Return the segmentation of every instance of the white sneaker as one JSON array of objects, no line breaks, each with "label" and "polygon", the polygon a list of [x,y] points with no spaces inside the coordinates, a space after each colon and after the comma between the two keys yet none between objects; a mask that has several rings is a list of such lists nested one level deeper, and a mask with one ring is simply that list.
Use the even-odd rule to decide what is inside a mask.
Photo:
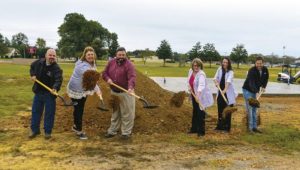
[{"label": "white sneaker", "polygon": [[82,140],[87,140],[88,138],[85,133],[86,132],[80,132],[75,134],[80,137],[78,138]]}]

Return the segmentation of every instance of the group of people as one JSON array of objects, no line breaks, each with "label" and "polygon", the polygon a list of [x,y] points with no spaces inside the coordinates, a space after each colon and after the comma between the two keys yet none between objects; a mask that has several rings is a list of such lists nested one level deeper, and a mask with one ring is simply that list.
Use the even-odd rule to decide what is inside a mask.
[{"label": "group of people", "polygon": [[[199,58],[195,58],[191,64],[191,69],[189,70],[187,82],[188,86],[188,91],[192,94],[191,96],[193,109],[192,124],[190,131],[187,133],[197,133],[199,137],[200,137],[205,135],[205,116],[206,114],[205,109],[213,105],[214,101],[213,96],[208,86],[205,73],[203,70],[203,63]],[[233,82],[234,76],[234,72],[231,65],[231,61],[228,57],[224,57],[221,61],[221,65],[216,72],[213,80],[218,90],[216,97],[218,112],[217,126],[216,126],[215,130],[226,132],[230,132],[231,126],[231,114],[226,114],[223,116],[223,112],[226,107],[233,107],[236,103],[236,99],[238,95],[234,87]],[[256,97],[260,91],[264,92],[268,82],[269,76],[268,69],[263,64],[264,62],[262,57],[257,57],[254,66],[249,69],[245,80],[242,89],[243,95],[245,100],[245,104],[248,118],[248,128],[249,132],[254,133],[262,133],[257,127],[257,120],[256,107],[249,106],[248,99],[251,98],[256,98]]]},{"label": "group of people", "polygon": [[[120,128],[121,130],[121,138],[126,139],[130,139],[134,125],[135,111],[135,99],[133,95],[136,81],[136,74],[134,66],[127,57],[125,48],[119,47],[116,51],[115,57],[109,61],[102,73],[102,77],[110,86],[111,90],[111,94],[118,98],[118,107],[114,107],[111,119],[111,123],[105,135],[106,138],[111,138],[117,135]],[[28,138],[34,138],[40,134],[40,121],[45,108],[44,119],[44,125],[45,139],[50,139],[54,123],[56,106],[56,93],[60,90],[63,79],[63,72],[56,62],[56,53],[54,49],[48,49],[44,58],[34,61],[30,67],[30,74],[31,78],[34,82],[33,91],[35,93],[32,106],[31,131]],[[97,71],[96,64],[96,55],[93,47],[86,47],[83,52],[81,58],[75,63],[75,67],[67,86],[67,94],[75,104],[73,112],[74,124],[71,128],[79,139],[86,139],[88,138],[82,127],[82,122],[86,100],[88,95],[96,94],[102,100],[102,93],[99,86],[95,85],[94,89],[83,89],[83,79],[84,73],[88,70],[92,70]],[[213,105],[214,101],[212,94],[208,86],[205,72],[203,70],[203,63],[199,58],[195,58],[192,62],[188,75],[188,89],[191,94],[193,108],[192,125],[189,133],[196,133],[200,136],[205,136],[205,109]],[[234,107],[237,95],[233,83],[234,73],[232,69],[230,58],[224,57],[221,62],[221,66],[217,71],[214,77],[214,83],[220,89],[217,95],[218,115],[218,120],[216,130],[230,132],[231,126],[231,113],[223,117],[222,113],[225,107]],[[249,131],[254,132],[261,132],[257,129],[256,118],[256,108],[252,107],[248,104],[248,99],[251,97],[255,98],[260,89],[264,90],[266,88],[269,76],[267,68],[263,66],[263,57],[256,58],[255,66],[249,69],[247,76],[243,86],[243,94],[245,99],[248,116]],[[48,90],[35,81],[38,80],[53,90]],[[117,87],[119,86],[127,90],[127,93]]]},{"label": "group of people", "polygon": [[[111,124],[105,137],[110,138],[115,136],[121,127],[121,137],[124,139],[129,139],[131,135],[134,123],[135,113],[135,98],[131,95],[134,93],[136,74],[133,64],[127,59],[125,48],[119,47],[116,51],[116,57],[109,61],[105,69],[102,74],[102,78],[109,84],[111,85],[111,94],[119,98],[118,107],[114,108],[111,120]],[[33,86],[34,97],[32,107],[31,131],[28,138],[34,138],[40,134],[40,124],[41,116],[45,107],[44,120],[44,125],[45,139],[50,139],[54,123],[56,100],[56,94],[60,89],[63,79],[62,71],[56,62],[56,53],[54,49],[48,49],[44,58],[37,60],[31,64],[30,71],[31,79],[35,82]],[[101,99],[102,93],[99,86],[97,85],[91,90],[87,90],[83,88],[83,79],[84,73],[88,70],[96,70],[96,55],[94,49],[91,47],[86,47],[80,59],[75,63],[75,67],[67,86],[67,94],[75,104],[73,112],[74,124],[71,128],[79,139],[86,139],[88,138],[82,127],[82,122],[85,104],[88,95],[97,94]],[[48,90],[36,82],[36,79],[52,89],[50,92]],[[116,84],[124,89],[128,89],[128,94],[117,88],[112,84]]]}]

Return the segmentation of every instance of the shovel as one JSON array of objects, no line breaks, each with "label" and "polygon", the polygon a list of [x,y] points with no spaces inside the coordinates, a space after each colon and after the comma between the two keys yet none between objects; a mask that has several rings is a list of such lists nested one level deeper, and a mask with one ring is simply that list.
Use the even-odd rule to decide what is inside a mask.
[{"label": "shovel", "polygon": [[137,94],[129,93],[128,90],[125,89],[114,83],[112,83],[110,84],[117,88],[129,94],[134,96],[135,97],[139,100],[143,102],[143,107],[149,109],[156,108],[159,106],[155,105],[152,105],[147,102],[149,101],[147,101],[142,97],[135,95]]},{"label": "shovel", "polygon": [[250,106],[258,108],[260,107],[260,102],[258,100],[261,96],[263,92],[261,88],[260,91],[257,97],[255,98],[257,99],[251,98],[249,98],[248,101]]},{"label": "shovel", "polygon": [[100,100],[100,104],[97,108],[100,110],[104,111],[108,111],[110,110],[106,108],[104,102],[102,95],[99,96]]},{"label": "shovel", "polygon": [[36,78],[35,81],[36,82],[40,85],[42,86],[54,95],[58,97],[62,100],[63,104],[62,106],[74,106],[78,104],[77,102],[71,102],[73,101],[69,102],[66,102],[66,100],[56,92],[53,92],[53,90],[38,80]]},{"label": "shovel", "polygon": [[196,102],[199,104],[200,110],[204,111],[205,110],[203,105],[202,104],[198,99],[192,90],[192,88],[190,91]]},{"label": "shovel", "polygon": [[231,114],[235,112],[236,110],[237,112],[237,108],[235,107],[231,107],[228,105],[228,101],[222,91],[219,85],[217,83],[216,86],[221,94],[221,95],[226,103],[227,104],[226,109],[225,107],[222,114],[224,118],[225,116],[226,115]]}]

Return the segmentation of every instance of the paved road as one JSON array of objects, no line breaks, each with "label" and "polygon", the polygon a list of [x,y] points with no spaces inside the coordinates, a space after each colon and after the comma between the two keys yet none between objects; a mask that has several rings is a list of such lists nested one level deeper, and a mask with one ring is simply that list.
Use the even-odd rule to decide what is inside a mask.
[{"label": "paved road", "polygon": [[[186,78],[184,77],[166,77],[166,82],[164,85],[163,78],[164,77],[151,77],[155,82],[159,84],[162,88],[175,92],[187,90]],[[283,95],[281,94],[289,95],[296,94],[296,95],[300,94],[300,85],[296,85],[292,84],[289,85],[285,83],[269,82],[267,86],[265,94],[270,94],[274,95],[276,94]],[[242,86],[244,82],[244,79],[234,79],[234,86],[238,93],[242,95]],[[209,78],[208,81],[209,86],[213,93],[217,93],[217,88],[215,87],[211,78]]]}]

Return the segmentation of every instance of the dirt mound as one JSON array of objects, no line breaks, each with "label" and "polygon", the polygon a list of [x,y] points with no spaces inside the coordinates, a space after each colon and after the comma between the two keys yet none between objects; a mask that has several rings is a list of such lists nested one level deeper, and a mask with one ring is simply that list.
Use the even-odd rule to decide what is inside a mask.
[{"label": "dirt mound", "polygon": [[[159,107],[154,109],[147,109],[143,108],[143,103],[137,100],[136,103],[136,112],[135,123],[133,133],[141,133],[145,134],[162,133],[183,132],[187,132],[191,125],[192,111],[191,103],[188,103],[187,96],[185,99],[181,107],[177,107],[170,105],[171,98],[173,97],[173,93],[163,89],[152,80],[141,73],[137,71],[137,78],[135,91],[137,95],[143,96],[151,104],[159,105]],[[97,107],[101,104],[97,96],[89,96],[87,100],[83,118],[83,129],[89,134],[97,134],[106,132],[110,124],[112,109],[112,101],[113,100],[108,84],[101,79],[99,84],[102,91],[105,104],[111,110],[107,112],[100,111]],[[73,124],[73,107],[68,107],[60,106],[61,101],[57,100],[57,109],[54,128],[56,132],[70,131]],[[183,96],[184,93],[180,93],[179,98]],[[29,121],[24,123],[28,125]],[[63,95],[67,98],[67,94]]]}]

